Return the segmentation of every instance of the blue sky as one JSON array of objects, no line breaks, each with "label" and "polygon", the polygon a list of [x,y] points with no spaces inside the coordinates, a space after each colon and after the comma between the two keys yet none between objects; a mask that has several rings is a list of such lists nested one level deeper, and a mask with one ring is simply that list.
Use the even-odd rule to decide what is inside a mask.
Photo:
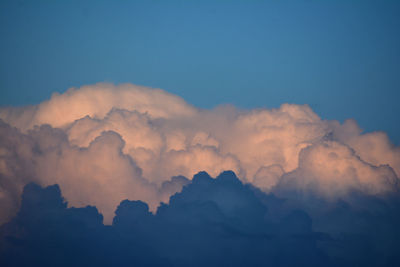
[{"label": "blue sky", "polygon": [[303,1],[0,1],[0,105],[18,105],[35,104],[49,98],[53,91],[63,92],[68,88],[105,81],[116,83],[127,82],[161,88],[180,96],[193,105],[204,108],[210,108],[227,102],[243,108],[276,107],[285,102],[310,105],[322,118],[342,120],[353,117],[366,131],[385,130],[396,144],[400,143],[400,15],[400,1]]}]

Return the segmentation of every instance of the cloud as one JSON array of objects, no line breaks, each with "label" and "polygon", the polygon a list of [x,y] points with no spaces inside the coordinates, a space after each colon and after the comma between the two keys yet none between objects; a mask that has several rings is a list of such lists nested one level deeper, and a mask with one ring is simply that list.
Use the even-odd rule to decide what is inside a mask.
[{"label": "cloud", "polygon": [[302,150],[299,155],[299,167],[293,171],[282,176],[277,185],[278,188],[288,189],[289,188],[307,191],[315,193],[319,193],[328,198],[336,198],[347,194],[352,191],[360,191],[367,194],[373,195],[384,194],[390,192],[397,192],[399,189],[398,179],[393,169],[388,165],[383,165],[375,166],[364,161],[348,146],[336,141],[324,141],[308,147]]},{"label": "cloud", "polygon": [[167,261],[161,259],[147,247],[132,240],[135,244],[128,245],[118,241],[118,237],[108,228],[103,225],[102,221],[103,217],[95,207],[89,206],[81,208],[67,208],[67,204],[62,197],[59,186],[55,185],[43,188],[35,184],[28,184],[24,189],[21,207],[16,217],[10,222],[2,226],[0,232],[0,265],[5,266],[106,266],[118,265],[122,266],[127,265],[142,266],[146,264],[169,266]]},{"label": "cloud", "polygon": [[271,222],[267,215],[267,207],[259,200],[250,187],[242,184],[232,172],[225,172],[215,179],[203,172],[194,177],[191,184],[186,185],[182,192],[173,196],[168,204],[161,205],[155,214],[151,213],[146,203],[139,201],[122,201],[116,211],[112,226],[105,227],[101,222],[102,217],[95,207],[75,208],[68,208],[57,185],[42,188],[34,184],[27,185],[24,190],[21,208],[16,217],[0,229],[1,254],[0,263],[9,266],[53,266],[57,264],[78,266],[95,265],[108,266],[112,265],[165,266],[171,265],[176,266],[261,266],[267,264],[278,266],[286,266],[295,264],[310,265],[329,263],[316,246],[317,235],[311,228],[311,219],[305,212],[293,211],[276,222]]},{"label": "cloud", "polygon": [[[89,265],[108,266],[112,265],[163,266],[329,266],[397,266],[400,261],[398,254],[400,232],[398,228],[400,199],[398,194],[381,198],[361,192],[349,193],[347,200],[326,201],[314,194],[288,194],[282,198],[264,193],[250,184],[243,184],[232,171],[227,171],[214,178],[202,171],[183,187],[182,191],[171,196],[169,204],[162,204],[153,214],[145,202],[138,200],[124,200],[118,205],[111,226],[102,225],[102,216],[95,207],[69,208],[57,184],[43,188],[35,184],[28,184],[23,191],[21,208],[12,220],[0,227],[0,264],[7,266],[59,266],[85,266]],[[187,181],[181,177],[175,177],[172,182]]]},{"label": "cloud", "polygon": [[0,112],[2,119],[10,123],[23,130],[29,129],[36,125],[49,124],[55,127],[62,127],[78,119],[88,116],[96,118],[103,118],[110,110],[114,108],[130,110],[135,110],[141,113],[147,113],[153,118],[165,118],[177,116],[186,116],[191,115],[196,111],[182,99],[158,89],[154,89],[126,84],[115,86],[111,84],[101,83],[94,86],[85,86],[79,89],[72,88],[62,94],[54,93],[51,99],[33,107],[11,108],[3,108]]},{"label": "cloud", "polygon": [[[70,144],[64,132],[46,125],[30,130],[28,135],[23,134],[4,123],[1,128],[3,145],[2,163],[4,167],[1,178],[3,197],[4,201],[0,202],[6,207],[1,210],[5,220],[16,211],[19,203],[19,196],[23,185],[30,181],[34,181],[43,185],[59,184],[64,191],[64,195],[72,206],[81,207],[89,204],[97,206],[103,213],[107,221],[111,222],[115,208],[121,200],[127,198],[144,200],[153,205],[154,210],[162,199],[158,199],[158,188],[143,178],[141,170],[129,156],[122,153],[124,142],[119,134],[111,131],[103,132],[97,137],[85,148],[78,147]],[[175,189],[180,190],[179,186],[176,182]],[[174,193],[170,188],[170,193]]]},{"label": "cloud", "polygon": [[[191,177],[199,171],[207,171],[213,177],[225,170],[233,170],[242,181],[259,187],[266,192],[281,192],[294,189],[311,192],[333,202],[356,189],[370,195],[382,195],[397,191],[400,171],[400,148],[391,144],[386,134],[381,132],[363,133],[354,120],[345,121],[342,125],[338,121],[323,120],[306,105],[284,104],[279,108],[271,109],[240,110],[232,106],[221,106],[211,110],[204,110],[193,107],[182,99],[165,91],[132,85],[95,84],[77,89],[71,89],[63,94],[54,94],[49,100],[34,106],[13,108],[7,107],[0,108],[0,174],[0,190],[1,224],[17,211],[23,186],[32,181],[44,186],[58,183],[70,205],[76,207],[95,205],[104,216],[107,223],[111,223],[114,209],[122,199],[142,200],[148,203],[151,211],[155,211],[160,202],[168,202],[169,196],[179,191],[186,182],[179,180],[171,181],[171,177],[178,176]],[[168,181],[173,182],[167,189],[163,188]]]}]

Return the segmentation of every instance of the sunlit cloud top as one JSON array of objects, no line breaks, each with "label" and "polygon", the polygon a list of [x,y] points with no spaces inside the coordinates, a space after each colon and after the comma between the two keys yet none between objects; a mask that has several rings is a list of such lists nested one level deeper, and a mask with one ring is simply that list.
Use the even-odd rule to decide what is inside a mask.
[{"label": "sunlit cloud top", "polygon": [[316,193],[327,199],[342,197],[354,190],[373,195],[384,194],[397,191],[400,172],[400,148],[393,145],[384,132],[363,133],[354,120],[347,120],[342,124],[337,121],[323,120],[307,105],[284,104],[278,109],[239,110],[233,106],[221,106],[211,110],[199,109],[187,103],[181,98],[161,90],[131,85],[96,84],[68,90],[65,94],[54,94],[51,99],[34,106],[0,109],[1,127],[1,148],[0,169],[2,183],[6,186],[2,189],[5,218],[12,214],[18,204],[18,197],[24,184],[32,180],[42,185],[59,184],[70,205],[75,206],[96,205],[104,215],[106,222],[111,222],[116,205],[123,199],[138,199],[146,201],[154,211],[161,201],[168,202],[169,196],[180,190],[185,181],[181,179],[169,180],[176,175],[190,178],[199,171],[206,171],[215,177],[224,170],[233,170],[244,183],[251,183],[265,191],[291,189]]}]

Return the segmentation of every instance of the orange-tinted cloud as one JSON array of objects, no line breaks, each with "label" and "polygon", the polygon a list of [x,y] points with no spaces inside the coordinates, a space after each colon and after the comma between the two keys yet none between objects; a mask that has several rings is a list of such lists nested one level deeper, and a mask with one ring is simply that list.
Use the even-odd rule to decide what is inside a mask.
[{"label": "orange-tinted cloud", "polygon": [[[51,99],[36,106],[16,108],[0,108],[0,117],[4,122],[1,128],[0,153],[1,197],[0,201],[5,218],[15,210],[19,201],[17,196],[27,182],[34,181],[44,185],[59,184],[71,206],[96,205],[105,216],[106,222],[110,222],[116,205],[123,199],[139,199],[148,202],[154,211],[160,201],[168,201],[169,194],[160,191],[163,183],[178,175],[190,177],[200,171],[206,171],[214,176],[225,170],[234,170],[244,182],[252,183],[266,191],[273,190],[276,186],[291,185],[300,190],[312,190],[324,197],[334,198],[354,188],[369,194],[381,194],[397,189],[397,182],[400,172],[400,148],[392,145],[384,133],[362,133],[356,122],[349,120],[342,124],[336,121],[323,120],[306,105],[283,104],[279,109],[240,110],[230,106],[223,106],[210,110],[197,109],[178,97],[161,90],[129,85],[96,84],[53,95]],[[178,183],[176,191],[183,185]]]}]

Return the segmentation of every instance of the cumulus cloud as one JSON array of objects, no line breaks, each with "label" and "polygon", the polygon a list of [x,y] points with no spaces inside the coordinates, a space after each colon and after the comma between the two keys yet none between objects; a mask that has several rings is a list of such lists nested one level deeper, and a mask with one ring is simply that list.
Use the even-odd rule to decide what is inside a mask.
[{"label": "cumulus cloud", "polygon": [[168,204],[162,205],[154,215],[149,211],[147,204],[141,201],[121,201],[111,227],[105,227],[101,222],[101,216],[94,207],[77,208],[68,208],[62,197],[58,186],[50,186],[44,189],[34,184],[25,187],[20,211],[14,219],[0,228],[0,263],[9,266],[52,266],[60,264],[64,266],[110,265],[159,266],[264,266],[270,264],[275,266],[304,265],[329,265],[329,260],[316,246],[316,241],[320,236],[312,230],[310,217],[302,211],[292,211],[277,222],[271,221],[267,214],[267,208],[258,198],[249,186],[243,185],[232,172],[223,173],[215,179],[203,172],[194,177],[192,183],[184,187],[183,191],[173,196]]},{"label": "cumulus cloud", "polygon": [[299,155],[299,164],[298,168],[291,172],[284,174],[278,182],[278,186],[285,189],[292,188],[321,194],[326,197],[331,198],[345,195],[351,191],[357,190],[368,194],[375,195],[398,191],[398,181],[395,171],[388,165],[383,165],[375,166],[363,161],[360,157],[356,155],[355,151],[346,145],[336,141],[324,141],[308,147],[302,150]]},{"label": "cumulus cloud", "polygon": [[186,183],[181,192],[172,195],[168,204],[162,204],[153,214],[145,202],[138,200],[124,200],[118,205],[111,226],[103,226],[102,216],[95,207],[68,208],[59,186],[54,185],[43,188],[35,184],[28,184],[23,191],[21,208],[12,220],[0,227],[0,265],[9,266],[94,266],[267,266],[397,266],[400,262],[398,251],[400,232],[398,228],[400,199],[398,195],[383,200],[361,192],[351,194],[352,203],[341,200],[330,202],[319,199],[318,195],[311,194],[306,201],[304,196],[288,195],[283,199],[262,192],[250,184],[244,184],[229,170],[214,178],[203,172],[196,174],[190,182],[182,177],[176,177],[165,186],[169,187],[176,183]]},{"label": "cumulus cloud", "polygon": [[191,115],[195,112],[194,108],[189,105],[182,99],[158,89],[154,89],[126,84],[118,86],[110,84],[97,84],[94,86],[85,86],[79,89],[72,88],[62,94],[54,93],[51,99],[33,107],[11,108],[3,108],[0,112],[1,116],[6,122],[10,122],[17,127],[23,130],[29,129],[36,125],[49,124],[55,127],[61,127],[87,115],[96,118],[103,118],[111,109],[116,108],[130,110],[135,110],[141,113],[147,113],[153,118],[165,118],[177,116],[186,116]]},{"label": "cumulus cloud", "polygon": [[193,177],[198,171],[206,171],[214,176],[225,170],[233,170],[243,182],[252,184],[267,192],[283,192],[285,188],[312,192],[332,201],[356,189],[371,195],[381,195],[397,191],[400,171],[400,148],[392,145],[385,134],[380,132],[364,134],[352,119],[341,124],[336,121],[323,120],[306,105],[285,104],[276,109],[241,110],[231,106],[223,106],[210,110],[204,110],[193,107],[180,98],[161,90],[131,85],[96,84],[76,89],[71,89],[62,94],[55,94],[47,101],[35,106],[13,108],[7,107],[0,108],[0,180],[0,202],[2,223],[15,213],[19,204],[19,196],[25,184],[32,181],[44,186],[58,183],[71,206],[95,205],[104,216],[107,223],[111,223],[114,209],[122,199],[144,200],[154,212],[160,202],[168,202],[170,195],[178,192],[187,181],[180,179],[170,180],[175,176]]}]

